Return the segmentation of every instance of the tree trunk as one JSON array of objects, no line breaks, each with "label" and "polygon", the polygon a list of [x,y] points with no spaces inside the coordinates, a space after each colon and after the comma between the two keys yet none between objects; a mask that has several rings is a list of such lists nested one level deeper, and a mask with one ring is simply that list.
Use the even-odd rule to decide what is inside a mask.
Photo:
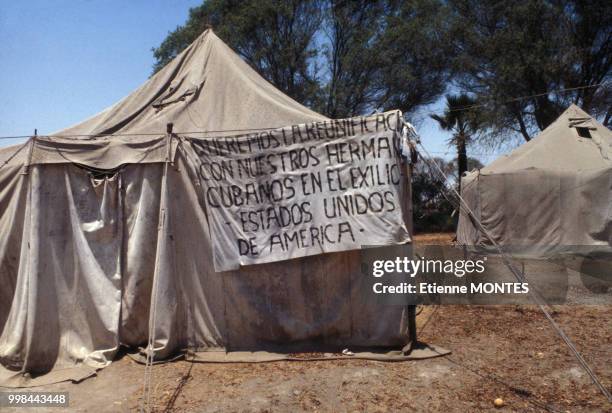
[{"label": "tree trunk", "polygon": [[515,111],[515,115],[517,120],[519,124],[520,131],[526,141],[528,142],[532,139],[531,138],[529,134],[525,123],[521,113],[517,111]]},{"label": "tree trunk", "polygon": [[468,167],[467,162],[467,155],[466,146],[467,136],[464,134],[459,134],[457,137],[457,145],[458,177],[458,183],[459,191],[461,188],[461,178],[466,171]]},{"label": "tree trunk", "polygon": [[539,97],[534,100],[534,113],[537,125],[541,131],[542,131],[555,121],[560,114],[550,100],[546,97]]}]

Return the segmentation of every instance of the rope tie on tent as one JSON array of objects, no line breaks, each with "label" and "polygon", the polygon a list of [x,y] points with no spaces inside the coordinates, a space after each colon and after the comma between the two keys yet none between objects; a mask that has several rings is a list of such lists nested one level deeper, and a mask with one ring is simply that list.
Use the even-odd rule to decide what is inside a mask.
[{"label": "rope tie on tent", "polygon": [[146,358],[143,382],[143,391],[141,411],[146,412],[151,412],[151,385],[153,373],[153,366],[155,354],[157,305],[159,288],[159,258],[161,254],[160,246],[165,236],[167,205],[167,180],[168,168],[171,161],[172,146],[172,140],[173,136],[172,131],[173,126],[170,122],[167,126],[167,152],[163,170],[161,187],[160,212],[158,223],[158,244],[156,254],[156,259],[151,296],[151,300],[148,335],[148,342],[146,350]]},{"label": "rope tie on tent", "polygon": [[[545,316],[553,328],[570,350],[596,386],[609,402],[612,402],[612,395],[601,382],[597,376],[571,340],[553,318],[547,308],[546,300],[536,290],[530,289],[529,293]],[[458,200],[458,207],[467,213],[473,221],[492,244],[500,255],[504,264],[517,279],[519,282],[526,282],[526,278],[522,272],[518,270],[511,260],[469,207],[465,201],[451,184],[450,188]],[[416,142],[430,158],[431,156],[420,140],[416,131],[412,125],[406,122],[407,129],[411,136],[416,138]],[[445,182],[448,182],[447,177],[437,163],[433,162],[434,168],[440,175]],[[432,169],[430,161],[419,153],[421,159]],[[452,204],[456,204],[446,196],[443,191],[443,196]]]}]

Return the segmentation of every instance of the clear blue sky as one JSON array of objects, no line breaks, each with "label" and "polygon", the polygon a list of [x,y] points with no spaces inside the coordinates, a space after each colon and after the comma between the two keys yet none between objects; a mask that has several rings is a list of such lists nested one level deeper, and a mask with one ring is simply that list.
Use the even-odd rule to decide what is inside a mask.
[{"label": "clear blue sky", "polygon": [[[154,60],[151,49],[159,45],[167,33],[186,21],[189,8],[201,4],[201,0],[59,0],[53,1],[31,0],[27,1],[4,1],[0,6],[0,60],[3,64],[0,73],[0,136],[27,135],[37,128],[40,134],[51,133],[81,121],[113,104],[145,82],[151,73]],[[440,157],[447,151],[446,158],[452,158],[452,152],[446,145],[447,134],[440,131],[433,121],[423,115],[424,122],[418,122],[419,130],[427,147]],[[444,103],[439,102],[424,111],[441,111]],[[1,140],[0,146],[16,143],[20,140]]]}]

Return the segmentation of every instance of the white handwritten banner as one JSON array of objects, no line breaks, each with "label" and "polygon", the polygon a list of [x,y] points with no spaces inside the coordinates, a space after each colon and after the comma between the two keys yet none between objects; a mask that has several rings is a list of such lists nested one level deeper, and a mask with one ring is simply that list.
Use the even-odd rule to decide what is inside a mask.
[{"label": "white handwritten banner", "polygon": [[367,246],[399,244],[411,241],[403,218],[402,185],[406,185],[400,156],[401,132],[400,112],[395,111],[366,117],[311,123],[235,136],[211,137],[202,139],[190,138],[191,147],[197,156],[197,165],[203,199],[211,229],[215,270],[222,271],[236,269],[241,265],[271,262],[317,254],[357,249]]}]

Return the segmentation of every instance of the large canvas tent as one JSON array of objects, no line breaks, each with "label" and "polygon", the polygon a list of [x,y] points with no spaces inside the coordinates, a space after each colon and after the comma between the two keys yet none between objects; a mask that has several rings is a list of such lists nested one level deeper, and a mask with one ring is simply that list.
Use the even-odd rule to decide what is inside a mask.
[{"label": "large canvas tent", "polygon": [[540,135],[482,169],[470,172],[461,178],[461,194],[473,216],[472,218],[464,208],[460,214],[457,235],[459,243],[483,250],[494,250],[491,242],[474,221],[478,219],[496,242],[514,254],[530,258],[554,256],[561,253],[595,254],[609,254],[612,249],[612,132],[575,105],[571,105],[558,119],[543,131]]},{"label": "large canvas tent", "polygon": [[[359,123],[367,129],[369,119],[334,123],[292,100],[265,81],[209,30],[152,78],[126,98],[92,118],[47,137],[39,136],[20,147],[0,149],[0,285],[0,378],[11,380],[23,373],[61,372],[61,378],[78,377],[79,368],[96,368],[108,365],[121,345],[133,347],[146,345],[151,324],[154,330],[156,357],[165,358],[186,347],[202,350],[279,349],[286,351],[317,346],[400,346],[408,342],[406,307],[378,305],[362,293],[363,276],[357,239],[313,247],[304,254],[295,249],[256,265],[229,265],[238,258],[221,254],[225,241],[204,203],[198,171],[197,155],[187,137],[206,142],[207,138],[277,128],[277,133],[299,133],[302,125],[345,132]],[[378,245],[410,243],[407,227],[410,205],[406,175],[401,173],[401,219],[389,214],[380,218],[378,225],[369,220],[363,233],[378,238]],[[177,136],[165,133],[170,122]],[[385,119],[399,119],[400,113],[390,113]],[[151,321],[151,309],[155,309],[156,318]]]}]

